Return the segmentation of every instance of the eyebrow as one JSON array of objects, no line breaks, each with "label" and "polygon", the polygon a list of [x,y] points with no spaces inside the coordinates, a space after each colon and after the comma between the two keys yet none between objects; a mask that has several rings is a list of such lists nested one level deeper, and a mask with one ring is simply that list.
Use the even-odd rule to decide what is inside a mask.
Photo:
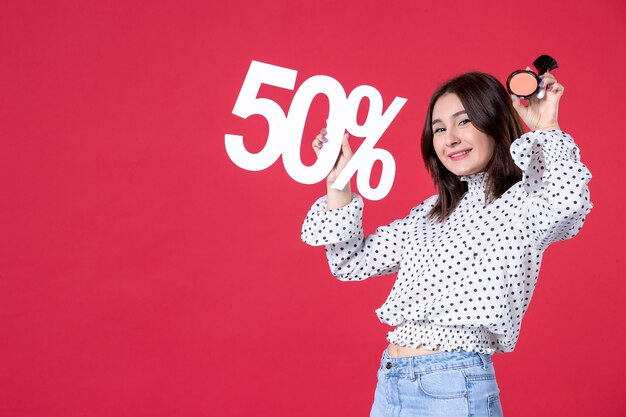
[{"label": "eyebrow", "polygon": [[[467,114],[467,112],[466,110],[462,110],[457,112],[453,114],[452,114],[450,118],[452,119],[462,114]],[[436,119],[431,122],[431,126],[439,122],[441,122],[441,119]]]}]

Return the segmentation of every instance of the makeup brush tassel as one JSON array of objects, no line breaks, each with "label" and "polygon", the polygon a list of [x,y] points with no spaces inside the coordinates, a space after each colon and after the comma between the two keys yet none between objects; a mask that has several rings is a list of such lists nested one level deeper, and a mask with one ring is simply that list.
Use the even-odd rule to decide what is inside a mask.
[{"label": "makeup brush tassel", "polygon": [[537,70],[539,75],[543,75],[545,72],[555,70],[558,66],[557,61],[552,57],[548,55],[540,55],[533,63],[533,64]]}]

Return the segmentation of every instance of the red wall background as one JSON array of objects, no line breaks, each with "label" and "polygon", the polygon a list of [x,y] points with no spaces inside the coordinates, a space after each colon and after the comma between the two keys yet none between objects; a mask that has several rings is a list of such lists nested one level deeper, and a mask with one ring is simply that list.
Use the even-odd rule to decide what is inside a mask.
[{"label": "red wall background", "polygon": [[[299,70],[296,86],[317,73],[332,76],[348,91],[364,83],[378,88],[387,107],[396,95],[409,99],[378,144],[392,153],[398,165],[393,189],[383,201],[366,201],[365,232],[402,216],[434,191],[419,154],[419,138],[428,98],[438,83],[463,71],[478,70],[492,73],[502,80],[543,52],[556,56],[561,66],[554,74],[567,87],[560,108],[561,127],[574,136],[594,177],[589,186],[595,206],[578,238],[553,245],[546,253],[538,285],[515,352],[494,356],[506,416],[625,416],[624,237],[622,174],[626,152],[624,126],[626,4],[622,1],[567,2],[353,1],[225,1],[80,2],[68,1],[4,1],[0,6],[0,387],[0,416],[367,416],[373,397],[376,370],[389,328],[379,323],[373,311],[385,300],[395,277],[380,277],[360,283],[341,283],[330,276],[322,248],[310,248],[300,241],[300,226],[309,207],[324,191],[324,184],[302,185],[290,179],[280,162],[258,173],[235,167],[225,152],[224,133],[242,133],[249,150],[261,150],[268,127],[259,115],[243,120],[230,114],[252,59]],[[308,164],[314,161],[309,143],[324,122],[329,103],[318,97],[309,112],[302,154]],[[264,87],[260,94],[288,107],[294,92]]]}]

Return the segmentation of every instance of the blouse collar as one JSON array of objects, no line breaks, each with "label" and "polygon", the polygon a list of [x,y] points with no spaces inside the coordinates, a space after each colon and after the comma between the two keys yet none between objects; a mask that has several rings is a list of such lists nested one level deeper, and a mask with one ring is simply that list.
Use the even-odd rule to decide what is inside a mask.
[{"label": "blouse collar", "polygon": [[478,194],[476,193],[484,194],[486,186],[486,183],[488,176],[487,172],[481,172],[473,174],[460,177],[460,180],[466,182],[468,187],[468,192],[472,194]]}]

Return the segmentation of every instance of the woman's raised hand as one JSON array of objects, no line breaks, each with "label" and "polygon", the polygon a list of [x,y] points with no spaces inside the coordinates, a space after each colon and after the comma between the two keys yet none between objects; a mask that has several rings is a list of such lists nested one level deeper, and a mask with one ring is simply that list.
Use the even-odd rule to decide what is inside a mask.
[{"label": "woman's raised hand", "polygon": [[[347,164],[353,155],[351,148],[348,141],[349,135],[346,131],[343,137],[340,153],[334,166],[326,178],[328,185],[332,184]],[[324,144],[328,141],[326,128],[323,128],[313,141],[312,146],[317,156],[318,156]]]},{"label": "woman's raised hand", "polygon": [[[543,74],[540,85],[545,91],[545,97],[539,99],[536,94],[528,99],[528,105],[524,106],[519,97],[512,95],[512,102],[513,106],[529,129],[534,130],[560,129],[558,122],[558,105],[561,97],[564,91],[563,85],[559,84],[554,76],[549,71]],[[531,68],[527,66],[527,71]]]},{"label": "woman's raised hand", "polygon": [[[348,141],[349,135],[346,131],[343,136],[340,151],[336,162],[327,177],[327,195],[326,210],[331,210],[345,206],[352,200],[352,196],[350,182],[341,190],[332,189],[332,184],[336,179],[352,157],[353,153]],[[318,157],[324,145],[329,140],[326,136],[327,132],[326,128],[323,128],[313,141],[312,146],[315,152]]]}]

